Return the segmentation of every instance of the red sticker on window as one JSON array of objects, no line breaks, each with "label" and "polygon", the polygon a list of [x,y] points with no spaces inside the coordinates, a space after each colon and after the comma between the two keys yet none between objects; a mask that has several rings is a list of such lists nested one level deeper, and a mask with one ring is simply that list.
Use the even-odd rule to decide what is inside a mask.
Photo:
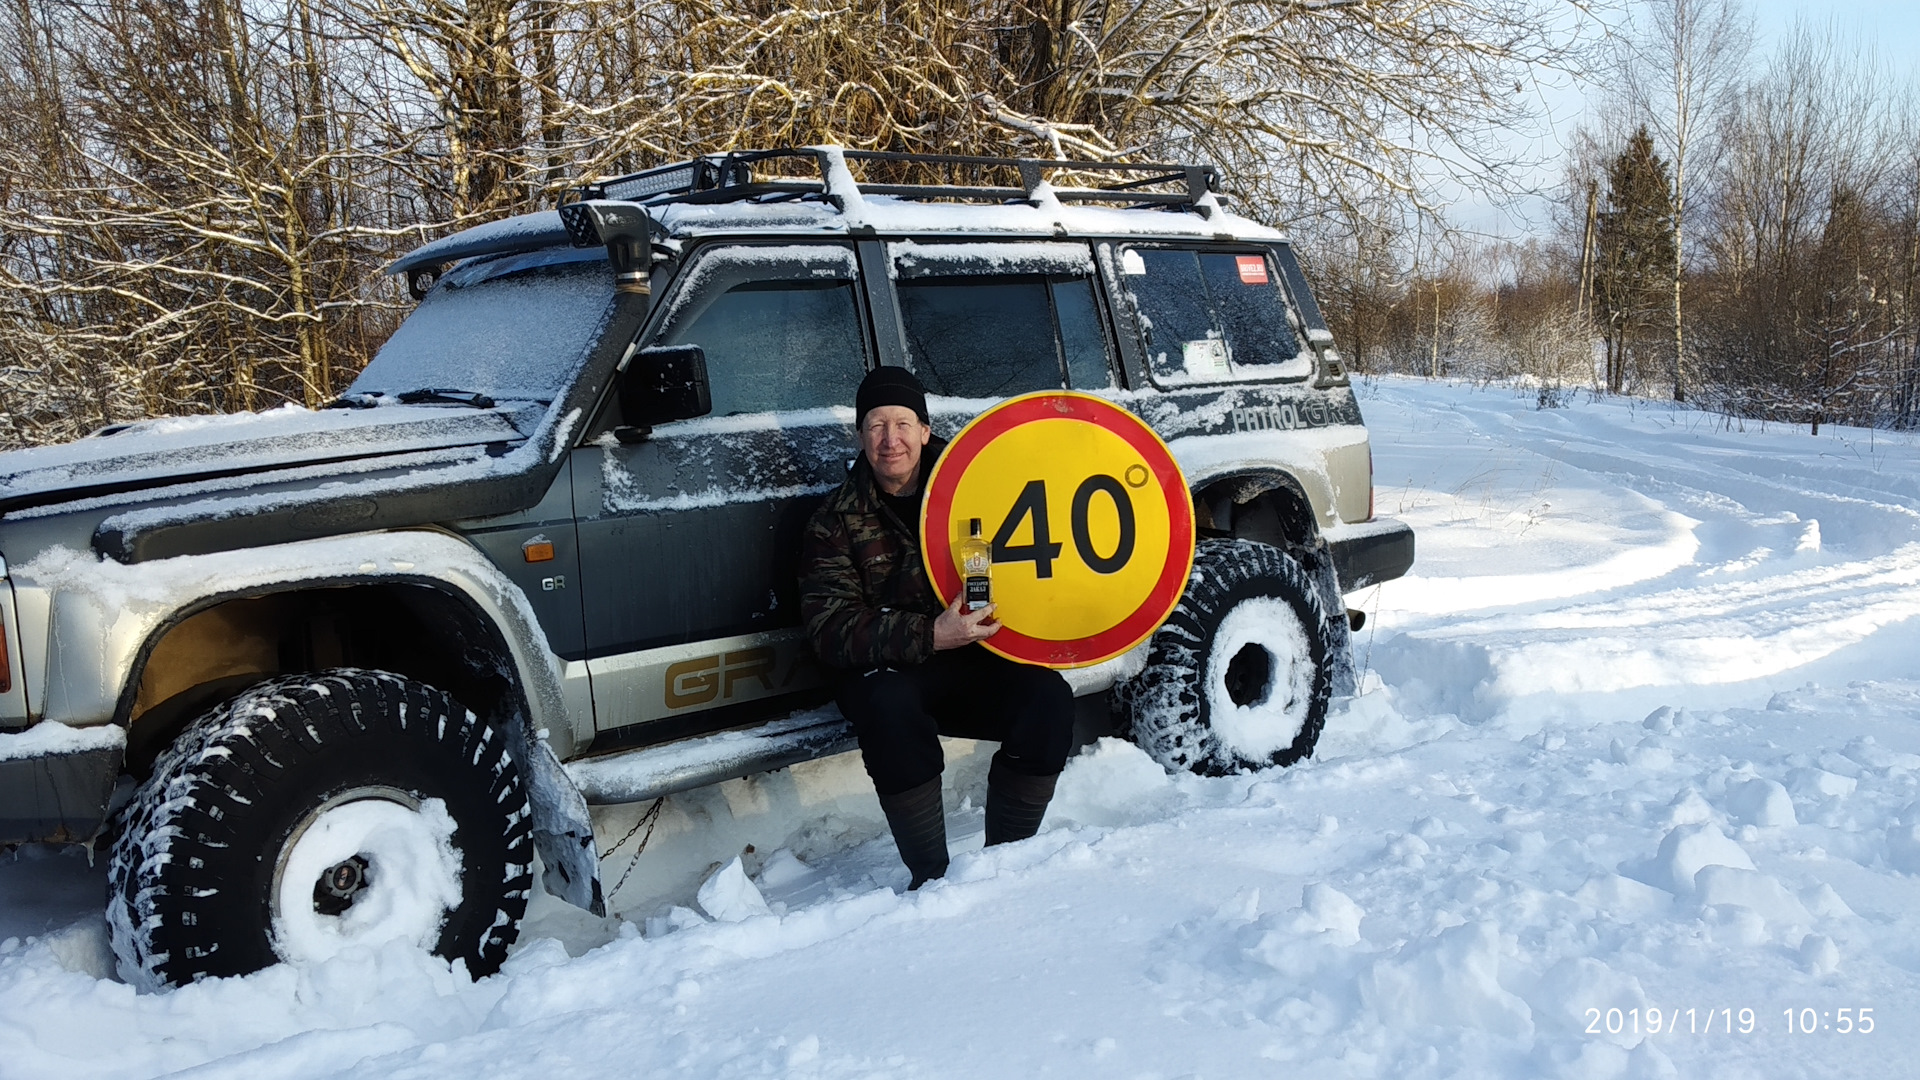
[{"label": "red sticker on window", "polygon": [[1236,261],[1239,277],[1243,284],[1254,285],[1266,285],[1269,281],[1267,268],[1264,257],[1257,256],[1237,256]]}]

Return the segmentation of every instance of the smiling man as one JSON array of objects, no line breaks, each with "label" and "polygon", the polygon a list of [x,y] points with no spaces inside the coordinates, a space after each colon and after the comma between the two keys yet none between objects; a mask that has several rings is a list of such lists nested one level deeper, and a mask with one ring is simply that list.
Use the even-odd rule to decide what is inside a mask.
[{"label": "smiling man", "polygon": [[939,735],[1000,741],[990,767],[986,814],[987,845],[1026,839],[1037,831],[1072,743],[1073,694],[1059,673],[1006,660],[977,644],[999,630],[992,604],[963,614],[958,600],[943,608],[931,587],[918,541],[924,482],[946,444],[931,433],[924,389],[904,368],[881,367],[868,374],[856,393],[856,429],[862,448],[844,483],[815,511],[803,540],[800,588],[805,625],[818,658],[839,672],[837,703],[856,731],[861,753],[914,888],[944,874],[948,861],[941,784],[944,761]]}]

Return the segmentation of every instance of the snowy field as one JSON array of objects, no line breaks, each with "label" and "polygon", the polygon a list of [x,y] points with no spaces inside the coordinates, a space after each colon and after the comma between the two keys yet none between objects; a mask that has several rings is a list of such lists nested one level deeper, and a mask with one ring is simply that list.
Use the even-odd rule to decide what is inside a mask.
[{"label": "snowy field", "polygon": [[[1044,832],[1026,843],[979,851],[983,754],[954,746],[955,862],[949,878],[910,896],[858,763],[844,757],[673,798],[604,922],[542,899],[506,971],[476,984],[431,958],[396,948],[147,996],[109,979],[100,871],[80,853],[29,847],[0,860],[0,1077],[757,1077],[1885,1077],[1912,1075],[1920,1044],[1920,439],[1849,429],[1762,428],[1646,402],[1590,401],[1540,411],[1531,393],[1384,379],[1361,390],[1375,446],[1378,508],[1419,531],[1415,574],[1359,596],[1371,619],[1355,640],[1370,691],[1331,718],[1316,758],[1289,771],[1227,779],[1169,778],[1128,745],[1104,741],[1070,764]],[[617,807],[599,821],[609,889],[630,867],[640,807]]]}]

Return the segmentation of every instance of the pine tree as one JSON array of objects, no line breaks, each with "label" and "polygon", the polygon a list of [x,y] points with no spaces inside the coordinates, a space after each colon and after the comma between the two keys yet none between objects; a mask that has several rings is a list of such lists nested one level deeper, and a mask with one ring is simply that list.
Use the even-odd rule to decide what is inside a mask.
[{"label": "pine tree", "polygon": [[1609,391],[1619,392],[1625,389],[1629,348],[1638,344],[1664,311],[1670,297],[1674,251],[1672,239],[1673,190],[1667,163],[1655,153],[1649,130],[1642,124],[1629,139],[1626,146],[1607,166],[1606,208],[1599,214],[1597,237],[1598,261],[1595,277],[1596,310],[1604,328],[1607,356],[1607,382]]}]

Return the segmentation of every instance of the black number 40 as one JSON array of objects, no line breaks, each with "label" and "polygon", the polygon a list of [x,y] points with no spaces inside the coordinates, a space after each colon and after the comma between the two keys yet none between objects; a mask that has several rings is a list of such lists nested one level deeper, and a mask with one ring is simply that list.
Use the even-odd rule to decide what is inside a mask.
[{"label": "black number 40", "polygon": [[[1121,482],[1111,475],[1095,474],[1079,484],[1071,503],[1071,532],[1076,552],[1089,568],[1100,574],[1112,574],[1123,568],[1132,557],[1136,538],[1135,518],[1130,498]],[[1036,479],[1027,482],[992,538],[993,559],[998,563],[1029,561],[1035,564],[1036,578],[1051,579],[1053,562],[1060,557],[1063,545],[1051,539],[1045,481]],[[1103,493],[1112,501],[1118,518],[1119,536],[1114,552],[1103,556],[1095,550],[1090,531],[1089,514],[1093,497]],[[1031,543],[1016,545],[1011,542],[1022,522],[1031,519]]]}]

